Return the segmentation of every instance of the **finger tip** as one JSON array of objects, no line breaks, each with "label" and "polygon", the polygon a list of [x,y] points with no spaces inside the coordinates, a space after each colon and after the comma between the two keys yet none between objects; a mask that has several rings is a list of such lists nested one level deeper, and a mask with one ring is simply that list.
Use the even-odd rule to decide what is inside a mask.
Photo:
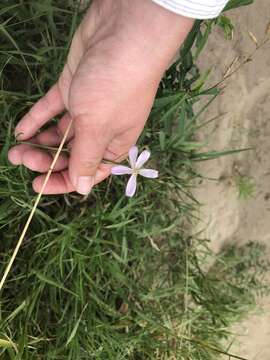
[{"label": "finger tip", "polygon": [[77,183],[77,177],[76,172],[73,171],[71,167],[72,166],[69,166],[68,173],[68,178],[70,182],[74,188],[75,189],[76,189]]},{"label": "finger tip", "polygon": [[32,187],[34,191],[34,192],[39,193],[39,192],[41,189],[41,183],[39,178],[35,178],[32,183]]},{"label": "finger tip", "polygon": [[16,140],[20,141],[27,140],[28,138],[28,136],[26,136],[25,131],[22,130],[20,126],[17,126],[15,129],[14,133]]},{"label": "finger tip", "polygon": [[97,184],[101,182],[111,175],[111,165],[103,164],[97,169],[97,171],[95,177],[95,184]]},{"label": "finger tip", "polygon": [[43,190],[41,189],[43,188],[45,179],[47,177],[44,175],[38,175],[32,182],[32,190],[33,188],[34,192],[39,193],[42,191],[44,195],[48,195],[57,194],[57,192],[55,192],[51,189],[50,184],[47,184]]},{"label": "finger tip", "polygon": [[[75,191],[75,190],[71,183],[70,183],[67,170],[64,171],[59,173],[53,173],[50,177],[44,189],[43,190],[43,194],[50,195],[56,195],[68,193]],[[46,178],[46,175],[39,175],[33,180],[32,185],[33,190],[38,193],[41,191],[44,185],[44,182]]]},{"label": "finger tip", "polygon": [[27,151],[25,151],[22,155],[22,159],[21,161],[24,166],[33,171],[37,171],[36,166],[35,158],[33,156],[33,151],[31,150]]},{"label": "finger tip", "polygon": [[16,147],[12,148],[11,148],[8,153],[8,159],[11,164],[16,165],[21,165],[22,163],[22,157],[20,153]]}]

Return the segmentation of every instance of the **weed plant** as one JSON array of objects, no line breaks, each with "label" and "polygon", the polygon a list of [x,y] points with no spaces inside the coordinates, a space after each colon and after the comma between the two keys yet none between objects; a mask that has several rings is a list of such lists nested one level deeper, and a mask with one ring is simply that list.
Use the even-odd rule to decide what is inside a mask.
[{"label": "weed plant", "polygon": [[[198,128],[203,125],[207,108],[220,91],[216,88],[207,89],[204,83],[207,75],[200,75],[194,62],[204,47],[212,28],[217,25],[222,26],[227,34],[233,25],[223,15],[220,19],[204,22],[198,20],[180,52],[180,58],[168,71],[161,84],[147,127],[141,137],[140,144],[151,146],[153,166],[161,171],[158,181],[141,181],[135,199],[124,198],[124,180],[116,177],[98,185],[86,200],[75,194],[60,196],[44,196],[2,292],[0,302],[0,359],[110,360],[171,360],[175,359],[196,360],[217,359],[220,353],[230,353],[229,348],[222,349],[221,345],[229,336],[229,326],[243,315],[255,302],[255,296],[263,290],[261,278],[268,265],[262,260],[263,248],[252,243],[243,248],[231,248],[217,255],[210,252],[207,241],[194,234],[198,204],[191,191],[193,182],[200,177],[194,165],[196,161],[212,159],[223,154],[214,152],[203,153],[193,138]],[[62,68],[73,33],[82,15],[76,1],[51,0],[33,1],[1,0],[0,19],[0,75],[1,141],[0,166],[0,226],[1,232],[0,255],[0,269],[2,274],[35,199],[31,186],[32,174],[23,167],[11,167],[7,161],[7,150],[15,141],[12,132],[15,124],[30,106],[54,83]],[[194,114],[193,104],[206,96],[210,101]],[[229,3],[228,8],[251,3],[244,0],[234,0]]]},{"label": "weed plant", "polygon": [[256,185],[253,178],[252,178],[248,176],[239,175],[236,179],[236,183],[238,190],[238,195],[240,199],[245,200],[252,198],[255,195],[256,191]]}]

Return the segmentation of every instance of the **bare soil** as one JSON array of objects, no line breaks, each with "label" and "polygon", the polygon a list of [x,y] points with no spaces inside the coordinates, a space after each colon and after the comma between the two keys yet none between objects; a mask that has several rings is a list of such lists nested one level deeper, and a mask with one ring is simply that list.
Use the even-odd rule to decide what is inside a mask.
[{"label": "bare soil", "polygon": [[[206,177],[217,179],[212,181],[204,181],[203,186],[198,187],[195,194],[204,205],[202,209],[206,235],[212,242],[213,250],[218,251],[230,243],[244,244],[252,240],[263,242],[267,245],[267,252],[270,257],[270,41],[256,52],[251,61],[240,68],[233,76],[226,80],[226,86],[222,94],[211,107],[205,116],[205,120],[217,115],[220,117],[210,126],[199,134],[199,138],[204,141],[209,138],[209,149],[221,150],[234,148],[253,147],[253,150],[234,156],[227,156],[214,161],[206,162],[199,164],[200,170]],[[201,57],[200,68],[206,70],[213,67],[209,81],[214,84],[220,80],[234,59],[238,59],[235,64],[243,59],[255,49],[256,45],[248,32],[252,32],[259,43],[265,37],[265,33],[270,21],[270,0],[256,0],[253,5],[235,10],[228,14],[235,26],[233,40],[225,40],[222,31],[216,31],[212,35],[207,48]],[[270,297],[257,301],[261,307],[246,320],[232,329],[235,334],[235,341],[232,347],[233,352],[251,360],[270,360]],[[239,176],[247,176],[255,185],[255,192],[252,197],[245,200],[239,198],[239,188],[236,183]]]}]

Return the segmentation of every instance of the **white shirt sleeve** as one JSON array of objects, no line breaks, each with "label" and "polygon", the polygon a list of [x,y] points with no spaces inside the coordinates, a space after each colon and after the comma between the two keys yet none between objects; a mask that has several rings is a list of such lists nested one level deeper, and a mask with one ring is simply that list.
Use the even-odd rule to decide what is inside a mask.
[{"label": "white shirt sleeve", "polygon": [[205,19],[214,18],[218,16],[229,1],[230,0],[151,0],[169,10],[181,15],[192,18],[201,19]]}]

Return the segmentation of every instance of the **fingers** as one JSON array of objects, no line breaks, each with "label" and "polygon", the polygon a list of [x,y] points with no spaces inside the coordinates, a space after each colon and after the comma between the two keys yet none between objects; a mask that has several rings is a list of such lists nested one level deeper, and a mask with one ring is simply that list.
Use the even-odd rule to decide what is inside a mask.
[{"label": "fingers", "polygon": [[109,127],[106,127],[98,123],[98,119],[94,120],[85,116],[80,116],[75,119],[75,136],[73,141],[69,165],[69,175],[72,183],[78,193],[85,195],[89,193],[96,182],[96,173],[104,156],[107,147],[111,139],[111,133]]},{"label": "fingers", "polygon": [[47,94],[38,101],[22,119],[17,126],[15,130],[15,133],[19,140],[25,140],[30,138],[47,122],[52,118],[60,113],[64,110],[64,103],[58,85],[56,84],[49,90]]},{"label": "fingers", "polygon": [[[68,144],[71,149],[71,158],[69,159],[65,155],[61,154],[45,189],[45,194],[61,194],[76,191],[82,194],[88,194],[92,186],[103,180],[111,174],[111,166],[100,162],[104,159],[120,162],[126,157],[130,146],[135,143],[140,131],[129,131],[111,139],[111,131],[109,126],[99,125],[85,118],[76,119],[74,123],[77,128],[73,128],[69,136],[72,140]],[[34,171],[46,173],[49,169],[52,162],[52,155],[47,152],[36,147],[24,144],[20,144],[12,148],[9,152],[9,159],[13,164],[18,165],[22,164]],[[57,147],[71,119],[69,115],[65,115],[60,121],[57,126],[52,126],[28,141],[38,144]],[[46,177],[42,175],[36,178],[33,183],[33,187],[35,191],[39,192]],[[84,178],[80,183],[78,177]]]},{"label": "fingers", "polygon": [[[53,126],[50,127],[34,137],[35,141],[39,144],[50,146],[55,146],[59,145],[62,139],[71,120],[70,114],[66,113],[61,119],[57,125]],[[74,126],[72,126],[69,132],[67,137],[67,141],[69,141],[73,138],[74,134]]]},{"label": "fingers", "polygon": [[[23,144],[18,145],[10,149],[8,156],[10,162],[14,165],[19,165],[23,164],[33,171],[43,172],[48,171],[49,167],[48,165],[48,161],[52,161],[52,156],[45,152],[47,150],[42,151],[36,147],[32,147],[29,145]],[[71,119],[69,115],[65,114],[56,126],[52,126],[36,136],[30,139],[29,142],[40,145],[44,145],[54,147],[58,147],[67,128]],[[55,169],[61,170],[68,165],[66,157],[61,156],[59,162],[55,165],[59,166]],[[68,142],[74,135],[74,128],[72,127],[69,132],[67,139]],[[27,155],[24,154],[27,152]]]},{"label": "fingers", "polygon": [[[68,172],[67,170],[62,172],[57,173],[53,173],[50,177],[48,182],[44,190],[44,194],[59,194],[68,193],[74,191],[75,189],[71,182],[69,178]],[[45,180],[46,176],[47,175],[41,175],[34,179],[33,184],[33,188],[36,193],[40,192]]]},{"label": "fingers", "polygon": [[[31,149],[28,151],[24,152],[22,159],[22,164],[31,170],[44,173],[47,172],[51,165],[53,160],[53,155],[50,154],[39,149]],[[56,163],[53,169],[54,172],[57,172],[67,168],[68,164],[68,159],[65,155],[61,154],[58,158]]]},{"label": "fingers", "polygon": [[[9,151],[8,156],[10,162],[15,165],[23,165],[33,171],[42,172],[47,172],[49,169],[53,159],[53,155],[36,148],[34,148],[29,145],[22,144],[13,148]],[[58,159],[54,167],[54,171],[60,171],[68,167],[68,159],[65,155],[61,154]]]},{"label": "fingers", "polygon": [[27,145],[21,144],[16,146],[15,146],[9,150],[8,155],[8,160],[14,165],[21,165],[23,161],[22,160],[24,152],[29,150],[31,146]]},{"label": "fingers", "polygon": [[[50,177],[48,182],[44,190],[44,194],[50,195],[57,194],[62,194],[72,192],[76,190],[70,180],[68,170],[57,173],[53,173]],[[99,168],[98,168],[96,172],[94,185],[102,181],[110,175],[111,171],[111,166],[109,165],[101,164]],[[35,192],[40,192],[41,189],[45,180],[46,175],[41,175],[34,179],[33,184],[33,188]]]}]

